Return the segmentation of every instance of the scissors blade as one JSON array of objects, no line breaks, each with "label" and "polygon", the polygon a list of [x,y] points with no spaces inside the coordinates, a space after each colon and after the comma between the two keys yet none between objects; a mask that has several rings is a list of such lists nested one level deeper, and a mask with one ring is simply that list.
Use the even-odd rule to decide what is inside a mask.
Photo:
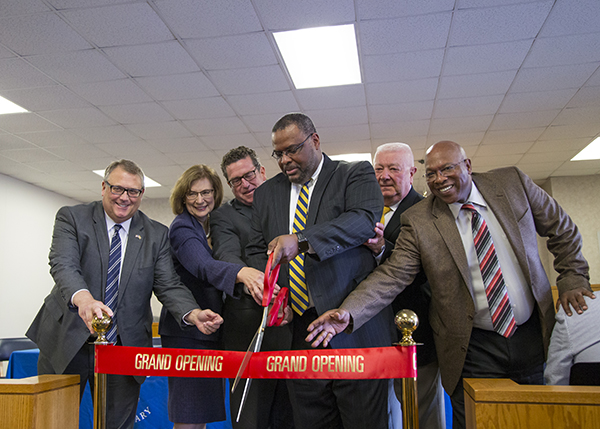
[{"label": "scissors blade", "polygon": [[[249,361],[252,354],[259,351],[261,346],[267,321],[268,313],[268,307],[264,307],[261,323],[249,348],[245,355],[233,385],[231,392],[233,393]],[[250,377],[245,380],[245,385],[238,411],[236,422],[239,422],[242,410],[245,403],[252,380]]]}]

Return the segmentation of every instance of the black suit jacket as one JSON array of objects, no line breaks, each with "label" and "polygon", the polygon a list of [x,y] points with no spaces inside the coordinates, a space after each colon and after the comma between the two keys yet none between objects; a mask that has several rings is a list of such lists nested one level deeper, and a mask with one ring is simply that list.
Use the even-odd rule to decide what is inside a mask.
[{"label": "black suit jacket", "polygon": [[[413,335],[413,339],[418,343],[423,344],[417,348],[417,362],[418,366],[423,366],[435,361],[436,357],[433,332],[429,323],[429,307],[431,299],[431,292],[429,284],[425,275],[421,272],[415,279],[413,283],[400,294],[395,299],[392,303],[392,307],[394,314],[404,309],[409,309],[415,312],[419,319],[419,325]],[[401,224],[400,219],[403,212],[423,200],[423,196],[418,193],[411,187],[410,191],[398,206],[384,230],[385,248],[381,261],[382,264],[391,254],[395,246],[396,241],[401,230]],[[398,341],[402,339],[402,334],[397,330]]]},{"label": "black suit jacket", "polygon": [[[109,242],[105,216],[101,201],[62,208],[57,212],[49,257],[51,274],[55,284],[26,334],[40,348],[40,352],[48,358],[57,373],[62,373],[90,336],[89,332],[83,321],[69,303],[73,294],[80,289],[86,289],[98,300],[103,300],[104,296],[108,266]],[[153,292],[166,308],[170,310],[183,325],[182,317],[197,306],[192,294],[180,281],[174,269],[167,233],[167,228],[138,211],[132,217],[120,279],[117,308],[118,318],[118,332],[123,346],[152,347],[152,315],[150,300]]]},{"label": "black suit jacket", "polygon": [[[372,226],[381,218],[383,199],[372,166],[367,162],[352,163],[333,161],[325,155],[323,166],[312,192],[304,234],[314,251],[306,255],[304,265],[308,288],[318,314],[339,306],[344,299],[375,267],[376,263],[370,250],[361,244],[374,235]],[[264,271],[267,257],[266,252],[268,243],[277,236],[289,234],[289,213],[291,184],[285,174],[281,173],[260,186],[255,192],[253,205],[252,234],[247,250],[248,264]],[[331,342],[332,348],[389,346],[392,341],[392,319],[391,308],[386,308],[354,333],[336,336]],[[288,286],[288,267],[286,263],[281,270],[278,284]]]}]

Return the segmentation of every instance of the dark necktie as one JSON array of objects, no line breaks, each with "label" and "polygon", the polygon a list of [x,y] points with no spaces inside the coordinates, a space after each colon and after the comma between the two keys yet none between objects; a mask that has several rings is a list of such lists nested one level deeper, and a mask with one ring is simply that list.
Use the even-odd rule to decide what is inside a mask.
[{"label": "dark necktie", "polygon": [[[305,276],[304,267],[304,254],[298,254],[289,264],[289,280],[291,288],[290,299],[291,297],[291,305],[294,311],[301,315],[305,312],[309,304],[308,293]],[[294,233],[305,229],[308,209],[308,181],[304,184],[300,193],[297,204],[292,231]]]},{"label": "dark necktie", "polygon": [[470,202],[462,206],[463,209],[468,210],[472,213],[472,231],[475,247],[484,284],[494,330],[501,335],[508,338],[513,334],[517,326],[514,317],[507,290],[490,232],[485,221]]},{"label": "dark necktie", "polygon": [[107,335],[107,340],[110,342],[116,342],[117,332],[117,312],[118,292],[121,258],[121,241],[119,231],[122,227],[121,225],[115,223],[114,232],[111,241],[109,260],[109,264],[105,294],[105,303],[113,312],[113,324]]}]

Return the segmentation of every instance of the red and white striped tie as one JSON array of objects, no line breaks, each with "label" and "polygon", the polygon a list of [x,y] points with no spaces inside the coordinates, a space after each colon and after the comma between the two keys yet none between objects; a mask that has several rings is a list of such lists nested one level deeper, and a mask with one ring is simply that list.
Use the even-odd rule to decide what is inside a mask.
[{"label": "red and white striped tie", "polygon": [[486,223],[472,204],[468,203],[462,206],[463,209],[469,210],[472,214],[472,221],[471,221],[474,243],[485,288],[493,325],[495,331],[508,339],[515,331],[517,327],[499,262],[496,253],[492,238]]}]

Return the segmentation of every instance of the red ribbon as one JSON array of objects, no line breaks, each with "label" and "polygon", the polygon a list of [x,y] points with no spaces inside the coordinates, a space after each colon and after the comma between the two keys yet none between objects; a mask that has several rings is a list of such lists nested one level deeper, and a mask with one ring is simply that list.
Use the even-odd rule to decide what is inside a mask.
[{"label": "red ribbon", "polygon": [[[334,379],[369,379],[412,378],[417,376],[416,367],[416,346],[396,346],[390,347],[355,349],[324,349],[254,353],[243,375],[244,378]],[[106,345],[97,345],[95,349],[96,361],[95,369],[96,373],[131,375],[224,378],[234,378],[243,359],[245,353],[233,351],[130,347]]]}]

